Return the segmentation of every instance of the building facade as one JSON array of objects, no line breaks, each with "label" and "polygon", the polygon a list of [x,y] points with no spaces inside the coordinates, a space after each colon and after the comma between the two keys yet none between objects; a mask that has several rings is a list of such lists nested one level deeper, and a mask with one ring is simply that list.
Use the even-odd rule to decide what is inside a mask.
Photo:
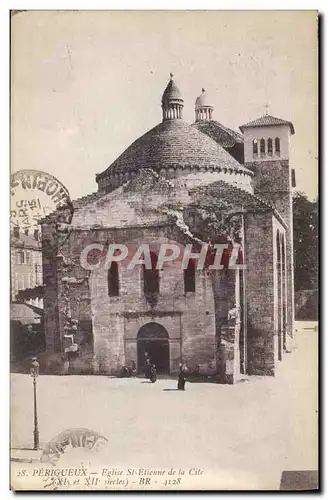
[{"label": "building facade", "polygon": [[[74,211],[67,237],[59,247],[46,245],[57,224],[56,212],[43,219],[42,224],[45,324],[47,351],[63,352],[69,323],[74,320],[77,324],[75,339],[82,349],[92,353],[101,373],[119,373],[122,367],[134,364],[141,373],[146,352],[160,372],[171,374],[177,373],[182,362],[190,372],[212,375],[221,383],[234,383],[244,374],[274,375],[286,349],[287,342],[293,331],[293,259],[291,197],[292,189],[289,159],[289,139],[294,130],[290,122],[267,115],[240,127],[242,135],[213,120],[214,109],[204,88],[195,105],[195,124],[189,125],[183,119],[184,100],[172,76],[162,96],[163,121],[138,139],[111,165],[96,177],[99,191],[73,202]],[[163,244],[180,248],[177,258],[158,266]],[[225,245],[218,270],[213,263],[215,245]],[[145,265],[145,253],[140,252],[140,245],[149,249],[150,266]],[[207,251],[204,265],[199,265],[201,253],[206,246]],[[124,258],[114,259],[123,248],[127,249]],[[139,265],[131,265],[139,251]]]},{"label": "building facade", "polygon": [[34,306],[41,308],[43,307],[43,299],[40,293],[33,294],[31,290],[43,286],[42,265],[42,254],[40,238],[40,231],[35,231],[33,236],[20,231],[17,227],[12,231],[10,243],[11,267],[11,301],[14,302],[19,298],[19,292],[27,290],[31,292],[29,297],[23,300]]}]

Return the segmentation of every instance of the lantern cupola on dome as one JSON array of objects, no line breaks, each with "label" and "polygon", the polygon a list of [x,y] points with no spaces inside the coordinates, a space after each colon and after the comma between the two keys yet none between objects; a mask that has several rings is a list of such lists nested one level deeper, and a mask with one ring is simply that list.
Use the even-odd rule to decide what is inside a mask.
[{"label": "lantern cupola on dome", "polygon": [[170,73],[170,80],[163,94],[162,99],[163,121],[167,120],[182,119],[182,112],[184,104],[180,90],[176,84],[173,79],[173,75],[174,74]]},{"label": "lantern cupola on dome", "polygon": [[205,89],[203,87],[201,95],[197,97],[195,104],[195,120],[196,122],[201,121],[211,121],[214,108],[213,107],[210,103],[210,101],[207,93]]}]

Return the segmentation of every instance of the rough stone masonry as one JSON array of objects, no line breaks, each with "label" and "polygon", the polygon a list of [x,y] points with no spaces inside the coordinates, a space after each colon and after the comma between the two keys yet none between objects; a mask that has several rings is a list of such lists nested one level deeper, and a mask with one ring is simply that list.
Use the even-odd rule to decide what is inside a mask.
[{"label": "rough stone masonry", "polygon": [[[76,373],[120,374],[123,366],[142,374],[146,355],[155,364],[159,373],[176,374],[182,364],[190,377],[210,377],[219,383],[235,383],[244,374],[274,375],[277,365],[283,358],[288,338],[293,332],[293,261],[291,196],[292,190],[289,157],[289,141],[294,129],[291,122],[267,115],[241,126],[242,135],[213,120],[213,107],[205,90],[195,101],[196,122],[191,126],[183,120],[184,100],[172,76],[162,96],[163,121],[134,142],[117,160],[96,177],[98,192],[73,201],[74,211],[68,236],[59,248],[47,245],[47,237],[57,228],[57,211],[42,220],[45,325],[47,352],[65,356],[69,350],[67,339],[72,338],[78,347],[76,356],[71,361],[71,369]],[[126,246],[129,255],[141,245],[148,245],[150,266],[142,261],[132,269],[123,261],[111,262],[110,266],[103,265],[110,245]],[[178,258],[157,268],[158,255],[162,244],[185,247],[191,245],[193,255],[184,268]],[[213,269],[208,265],[199,270],[197,253],[203,245],[226,245],[221,258],[222,269]],[[234,245],[240,245],[240,268],[232,269],[229,265]],[[81,252],[91,244],[94,248],[84,255],[91,267],[81,266]]]}]

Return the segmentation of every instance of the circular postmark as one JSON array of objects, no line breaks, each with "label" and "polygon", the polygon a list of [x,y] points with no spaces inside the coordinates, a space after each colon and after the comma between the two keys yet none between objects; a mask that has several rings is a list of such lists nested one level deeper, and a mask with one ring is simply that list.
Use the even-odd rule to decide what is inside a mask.
[{"label": "circular postmark", "polygon": [[68,429],[55,436],[44,448],[40,461],[54,465],[58,464],[58,462],[64,455],[73,453],[75,459],[77,455],[73,452],[78,450],[90,453],[98,453],[104,449],[108,443],[108,439],[99,433],[87,428],[74,428],[72,429]]},{"label": "circular postmark", "polygon": [[46,217],[51,215],[51,220],[43,243],[52,247],[59,247],[68,238],[70,231],[70,226],[73,214],[73,207],[68,190],[58,179],[51,174],[42,171],[29,169],[15,172],[11,175],[11,195],[10,222],[11,230],[34,236],[36,231],[40,232],[42,220]]}]

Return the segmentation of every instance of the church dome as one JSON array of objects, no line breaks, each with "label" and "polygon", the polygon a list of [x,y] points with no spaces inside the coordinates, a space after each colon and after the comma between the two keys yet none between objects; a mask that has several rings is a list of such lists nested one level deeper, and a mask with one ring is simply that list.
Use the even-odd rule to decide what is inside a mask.
[{"label": "church dome", "polygon": [[204,88],[203,87],[201,95],[198,96],[195,102],[195,108],[204,107],[208,107],[212,108],[213,107],[208,95],[208,94]]},{"label": "church dome", "polygon": [[221,172],[251,174],[249,170],[241,165],[214,140],[180,119],[176,120],[165,120],[138,139],[130,146],[103,172],[96,177],[100,189],[107,191],[122,184],[131,178],[131,174],[135,174],[142,169],[149,168],[167,178],[183,175],[191,171],[196,172],[202,169]]},{"label": "church dome", "polygon": [[[236,160],[216,141],[206,134],[202,132],[197,128],[186,123],[182,118],[183,101],[180,90],[174,81],[171,72],[170,80],[165,89],[162,98],[163,121],[134,142],[104,171],[96,176],[99,191],[109,192],[130,180],[142,169],[149,169],[167,179],[188,176],[189,174],[198,175],[202,172],[219,172],[221,177],[227,178],[227,182],[236,182],[237,177],[253,176],[252,172],[243,166]],[[209,119],[210,115],[203,112],[204,107],[197,110],[201,119]],[[207,112],[213,110],[207,108]]]}]

